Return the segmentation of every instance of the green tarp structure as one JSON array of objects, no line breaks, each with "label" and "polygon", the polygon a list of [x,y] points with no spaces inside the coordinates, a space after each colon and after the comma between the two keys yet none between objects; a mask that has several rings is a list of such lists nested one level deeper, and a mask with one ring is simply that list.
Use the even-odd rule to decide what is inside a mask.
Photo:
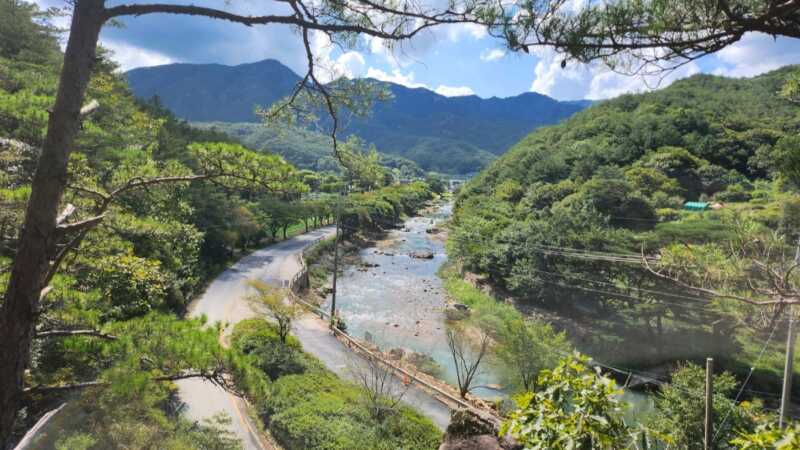
[{"label": "green tarp structure", "polygon": [[705,210],[709,208],[709,203],[705,202],[686,202],[684,205],[684,209],[688,210],[699,211]]}]

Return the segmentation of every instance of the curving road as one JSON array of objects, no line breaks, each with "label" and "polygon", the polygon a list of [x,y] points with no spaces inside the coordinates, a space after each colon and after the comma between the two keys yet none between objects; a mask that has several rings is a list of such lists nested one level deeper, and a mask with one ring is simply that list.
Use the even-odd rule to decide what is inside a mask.
[{"label": "curving road", "polygon": [[[189,317],[205,315],[210,322],[221,322],[226,325],[226,332],[229,332],[233,324],[255,315],[244,298],[248,291],[247,282],[252,279],[259,279],[277,285],[281,285],[290,280],[300,268],[298,255],[304,248],[317,239],[334,233],[333,227],[325,227],[266,247],[243,258],[216,278],[199,298],[192,302],[189,308]],[[229,416],[231,421],[228,427],[242,442],[245,450],[270,450],[275,447],[258,432],[258,427],[249,418],[245,401],[209,382],[197,379],[189,379],[177,382],[181,398],[187,405],[186,415],[193,420],[201,421],[221,413]]]},{"label": "curving road", "polygon": [[[299,255],[302,249],[321,237],[333,235],[334,227],[325,227],[266,247],[245,257],[221,274],[211,283],[203,294],[190,305],[189,314],[193,318],[205,315],[210,322],[223,322],[228,333],[234,323],[255,315],[244,298],[248,292],[247,281],[253,279],[259,279],[277,285],[284,285],[300,270]],[[201,421],[221,413],[226,414],[231,418],[229,429],[242,440],[245,450],[270,450],[274,448],[258,431],[258,427],[249,418],[245,401],[208,382],[200,380],[183,380],[178,383],[181,398],[187,405],[186,415],[191,419]],[[310,314],[294,323],[293,332],[302,343],[305,350],[320,359],[332,371],[343,378],[354,379],[352,368],[359,359],[338,340],[332,336],[323,321]],[[443,430],[449,422],[449,409],[424,391],[412,386],[405,392],[403,399],[406,403],[418,409]]]}]

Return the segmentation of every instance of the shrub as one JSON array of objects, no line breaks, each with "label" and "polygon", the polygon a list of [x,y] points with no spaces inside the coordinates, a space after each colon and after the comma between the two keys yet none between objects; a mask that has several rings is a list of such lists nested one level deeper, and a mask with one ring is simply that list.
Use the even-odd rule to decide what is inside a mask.
[{"label": "shrub", "polygon": [[746,190],[744,186],[740,184],[734,184],[729,186],[728,186],[726,190],[719,192],[714,195],[714,199],[718,201],[725,202],[745,202],[750,200],[751,196],[750,192]]},{"label": "shrub", "polygon": [[302,352],[282,343],[279,342],[256,349],[252,354],[255,358],[255,364],[272,380],[286,375],[303,373],[306,369],[306,360]]},{"label": "shrub", "polygon": [[[429,420],[410,408],[402,406],[381,422],[374,420],[361,399],[363,394],[358,386],[340,379],[310,355],[303,353],[299,342],[290,335],[286,344],[281,344],[275,327],[262,319],[251,319],[240,322],[234,329],[231,341],[238,355],[235,359],[235,375],[245,377],[247,390],[276,440],[286,449],[333,450],[357,450],[436,449],[441,441],[441,434]],[[265,374],[274,381],[267,382]],[[259,378],[253,371],[261,373]]]},{"label": "shrub", "polygon": [[[256,349],[276,342],[280,342],[280,338],[275,326],[264,320],[259,318],[247,319],[237,323],[231,335],[231,342],[234,348],[244,354],[250,354]],[[286,346],[297,350],[301,350],[302,346],[296,338],[292,336],[288,336]]]}]

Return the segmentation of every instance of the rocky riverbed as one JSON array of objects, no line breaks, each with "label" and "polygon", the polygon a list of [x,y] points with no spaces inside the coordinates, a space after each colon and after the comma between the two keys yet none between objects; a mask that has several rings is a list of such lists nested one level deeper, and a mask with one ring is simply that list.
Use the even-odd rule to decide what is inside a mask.
[{"label": "rocky riverbed", "polygon": [[[345,269],[338,281],[337,307],[352,336],[374,342],[381,350],[401,352],[406,355],[427,355],[413,357],[424,362],[424,372],[436,372],[446,380],[454,383],[455,373],[446,338],[446,317],[447,301],[442,283],[436,273],[447,258],[444,249],[444,232],[440,224],[450,216],[451,204],[440,204],[426,210],[419,216],[410,218],[398,229],[389,231],[385,237],[360,251],[360,262]],[[499,376],[488,363],[477,384],[496,386],[499,382]],[[485,388],[475,393],[487,397],[498,396],[497,390]],[[325,300],[323,308],[330,308],[330,295]]]}]

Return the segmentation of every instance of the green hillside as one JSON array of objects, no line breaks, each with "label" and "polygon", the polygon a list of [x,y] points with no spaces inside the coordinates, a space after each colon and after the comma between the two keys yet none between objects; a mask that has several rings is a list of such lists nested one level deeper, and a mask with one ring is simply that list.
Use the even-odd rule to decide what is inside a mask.
[{"label": "green hillside", "polygon": [[[447,97],[425,88],[411,88],[392,83],[374,81],[391,93],[391,99],[376,104],[368,117],[350,117],[341,137],[356,135],[375,145],[384,153],[397,155],[413,161],[424,170],[455,174],[474,173],[485,167],[514,143],[536,128],[557,123],[591,104],[586,101],[562,102],[532,91],[506,98],[482,98],[474,96]],[[265,142],[276,146],[276,151],[302,167],[328,168],[331,159],[320,161],[319,138],[310,133],[299,131],[291,138],[277,138],[271,133],[242,123],[257,124],[261,119],[255,114],[256,106],[267,107],[290,93],[301,78],[277,60],[266,60],[255,63],[227,66],[216,64],[174,64],[134,69],[125,74],[134,95],[148,101],[154,97],[179,117],[191,122],[230,122],[229,130],[260,149]]]},{"label": "green hillside", "polygon": [[[734,79],[705,75],[694,76],[652,93],[624,96],[595,105],[561,124],[533,132],[466,185],[458,197],[448,251],[466,270],[485,275],[498,293],[510,295],[535,314],[543,314],[567,330],[578,347],[602,360],[633,367],[661,367],[679,360],[700,360],[713,355],[727,367],[744,373],[776,323],[758,319],[766,310],[700,293],[650,273],[641,265],[641,253],[661,258],[653,264],[673,270],[689,284],[715,283],[729,293],[751,295],[747,277],[758,287],[765,282],[753,261],[760,257],[773,267],[787,267],[780,255],[793,255],[800,222],[796,185],[790,163],[800,154],[800,108],[777,94],[796,67],[788,67],[750,79]],[[780,351],[776,346],[756,375],[757,383],[774,383],[781,366]],[[719,202],[722,209],[695,213],[682,209],[686,200]],[[668,267],[669,262],[683,262],[683,267]]]},{"label": "green hillside", "polygon": [[[243,143],[249,148],[277,153],[298,168],[322,172],[327,171],[339,171],[341,167],[332,154],[332,149],[330,137],[311,130],[300,128],[283,129],[279,130],[257,123],[240,122],[236,123],[216,122],[192,123],[195,128],[211,130],[223,133]],[[380,164],[393,169],[398,169],[400,176],[407,178],[424,176],[425,172],[412,160],[390,154],[380,153]]]}]

